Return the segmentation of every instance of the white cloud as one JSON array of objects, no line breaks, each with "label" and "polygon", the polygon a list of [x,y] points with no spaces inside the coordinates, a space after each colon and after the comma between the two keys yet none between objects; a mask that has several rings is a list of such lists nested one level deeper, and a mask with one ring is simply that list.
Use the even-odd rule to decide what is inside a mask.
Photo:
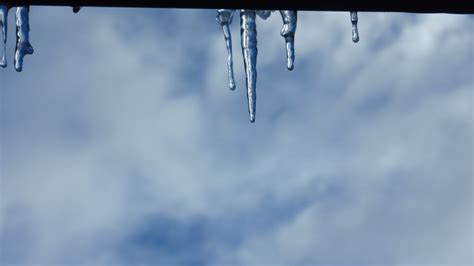
[{"label": "white cloud", "polygon": [[[349,14],[302,12],[297,37],[297,64],[294,73],[286,73],[279,16],[259,25],[259,79],[257,124],[248,123],[237,20],[233,24],[235,64],[238,91],[230,92],[227,88],[224,41],[211,11],[123,10],[85,9],[75,16],[64,9],[42,8],[32,11],[32,41],[37,53],[25,60],[25,73],[15,74],[11,68],[1,71],[2,142],[2,259],[7,262],[44,263],[102,264],[133,263],[135,256],[148,263],[192,261],[194,255],[204,250],[208,261],[216,263],[259,264],[277,262],[284,264],[345,263],[467,263],[472,262],[472,76],[472,35],[469,17],[440,15],[360,14],[361,42],[355,46],[351,42]],[[167,254],[166,243],[137,243],[130,241],[145,232],[167,230],[179,240],[195,220],[204,220],[202,247],[191,246],[187,252]],[[152,223],[160,217],[183,225],[171,229]]]}]

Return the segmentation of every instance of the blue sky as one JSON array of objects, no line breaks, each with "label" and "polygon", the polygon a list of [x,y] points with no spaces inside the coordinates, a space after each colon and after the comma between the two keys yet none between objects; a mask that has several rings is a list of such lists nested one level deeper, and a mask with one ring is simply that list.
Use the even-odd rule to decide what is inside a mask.
[{"label": "blue sky", "polygon": [[86,8],[75,16],[69,8],[33,7],[31,11],[31,40],[36,54],[26,57],[23,73],[13,71],[11,59],[14,47],[13,12],[10,11],[9,68],[0,70],[1,136],[0,261],[2,265],[362,265],[440,264],[470,266],[473,262],[473,141],[474,37],[472,16],[450,15],[415,15],[384,13],[359,13],[360,44],[352,44],[349,13],[300,12],[296,43],[296,67],[288,73],[279,15],[257,25],[259,38],[257,122],[251,125],[248,119],[238,20],[232,24],[237,90],[232,92],[227,88],[226,47],[213,10],[108,9]]}]

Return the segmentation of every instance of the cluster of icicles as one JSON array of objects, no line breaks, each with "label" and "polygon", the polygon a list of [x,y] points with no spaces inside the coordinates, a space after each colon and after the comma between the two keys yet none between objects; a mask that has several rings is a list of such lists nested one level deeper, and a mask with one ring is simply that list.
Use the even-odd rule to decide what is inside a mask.
[{"label": "cluster of icicles", "polygon": [[[247,96],[250,121],[255,122],[256,106],[257,59],[257,39],[256,22],[257,16],[265,20],[272,14],[273,10],[249,10],[241,9],[240,14],[241,42],[246,78]],[[33,54],[34,50],[29,41],[29,6],[23,6],[16,9],[16,35],[17,39],[14,60],[15,69],[19,72],[23,70],[23,59],[25,55]],[[297,25],[297,11],[293,10],[279,10],[283,21],[283,26],[281,30],[281,35],[285,40],[286,45],[287,65],[288,70],[293,70],[294,66],[295,54],[294,42]],[[217,9],[217,21],[222,28],[228,53],[227,62],[229,86],[232,91],[236,88],[233,71],[233,62],[231,32],[229,26],[232,22],[234,14],[236,10],[232,9]],[[0,27],[2,28],[3,46],[3,51],[0,63],[1,67],[7,67],[6,51],[8,6],[0,4]],[[358,19],[357,12],[350,12],[350,16],[352,25],[352,39],[355,43],[359,41],[359,35],[357,27]],[[72,7],[75,13],[79,12],[80,7]]]},{"label": "cluster of icicles", "polygon": [[[22,71],[23,65],[23,59],[25,55],[29,54],[33,54],[34,50],[29,41],[29,6],[24,6],[22,7],[17,7],[16,14],[16,27],[17,31],[16,33],[17,39],[14,60],[15,69],[19,72]],[[2,56],[0,60],[0,66],[5,67],[7,66],[6,52],[7,30],[8,13],[9,7],[5,5],[0,5],[0,27],[2,28],[3,48],[3,52]]]},{"label": "cluster of icicles", "polygon": [[[247,10],[241,9],[240,14],[241,44],[246,78],[247,96],[250,121],[255,123],[256,107],[257,55],[258,54],[257,41],[256,20],[257,16],[265,20],[271,16],[272,10]],[[295,53],[294,43],[297,24],[297,11],[293,10],[279,10],[283,21],[283,26],[280,33],[285,40],[286,45],[287,67],[290,71],[294,69]],[[235,90],[235,83],[233,71],[233,61],[231,33],[228,26],[232,23],[234,13],[237,10],[231,9],[217,9],[217,21],[222,27],[228,53],[227,62],[229,86],[231,90]],[[352,38],[353,42],[359,42],[359,35],[357,26],[358,20],[357,12],[350,12],[352,27]]]},{"label": "cluster of icicles", "polygon": [[[16,7],[16,14],[15,18],[16,22],[16,46],[14,58],[14,64],[16,71],[21,72],[23,68],[23,59],[25,55],[32,54],[35,52],[32,46],[29,41],[29,33],[30,29],[29,22],[29,6]],[[9,6],[0,3],[0,26],[2,33],[3,47],[2,51],[2,55],[0,59],[0,66],[4,68],[7,67],[6,49],[7,35],[8,12],[10,8]],[[73,7],[73,12],[76,13],[80,11],[81,7]]]}]

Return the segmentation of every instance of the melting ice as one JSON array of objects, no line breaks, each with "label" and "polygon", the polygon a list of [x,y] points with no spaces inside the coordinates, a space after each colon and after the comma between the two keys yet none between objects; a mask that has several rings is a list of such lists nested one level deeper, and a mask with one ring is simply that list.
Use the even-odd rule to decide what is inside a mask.
[{"label": "melting ice", "polygon": [[2,32],[2,55],[0,61],[0,66],[5,68],[7,66],[6,53],[7,30],[8,16],[8,7],[5,5],[0,5],[0,25]]},{"label": "melting ice", "polygon": [[248,106],[250,118],[251,123],[255,121],[256,107],[256,93],[257,71],[256,67],[257,63],[257,57],[258,53],[257,44],[256,17],[256,10],[240,10],[241,26],[241,40],[242,52],[244,61],[244,65],[246,76],[247,95],[248,101]]},{"label": "melting ice", "polygon": [[[240,10],[241,45],[244,62],[245,71],[249,114],[251,123],[255,121],[256,109],[257,58],[258,53],[257,44],[256,16],[266,20],[272,14],[273,10]],[[288,70],[294,70],[295,52],[294,42],[297,25],[297,10],[279,10],[283,21],[283,26],[280,33],[285,40],[287,63]],[[235,84],[233,72],[231,35],[229,26],[232,21],[233,15],[236,10],[228,9],[217,9],[217,22],[222,26],[228,54],[227,60],[229,81],[229,86],[232,90],[235,89]],[[352,25],[352,38],[353,42],[359,42],[358,21],[358,16],[357,12],[350,12],[350,16]]]},{"label": "melting ice", "polygon": [[[251,122],[255,122],[256,108],[257,63],[258,48],[257,50],[257,29],[256,22],[257,16],[264,20],[268,19],[274,10],[251,10],[241,9],[240,12],[240,24],[241,46],[244,62],[246,81],[249,116]],[[29,41],[29,6],[17,7],[16,14],[16,46],[14,60],[15,69],[19,72],[22,71],[24,55],[33,54],[34,50]],[[217,15],[216,19],[218,23],[222,28],[227,51],[228,84],[230,89],[234,90],[236,86],[234,77],[232,43],[232,35],[229,27],[233,20],[235,9],[217,9]],[[283,26],[280,33],[285,40],[285,45],[288,70],[294,70],[295,52],[294,42],[297,25],[297,11],[293,10],[281,10],[279,11],[283,21]],[[0,4],[0,26],[2,30],[2,55],[0,59],[0,66],[7,67],[6,52],[7,30],[7,19],[9,7],[4,4]],[[357,25],[358,21],[358,17],[357,12],[350,12],[350,16],[352,25],[352,39],[355,43],[359,41],[359,34]],[[80,12],[81,7],[76,6],[72,6],[74,13]]]},{"label": "melting ice", "polygon": [[[257,42],[257,37],[256,18],[257,16],[265,20],[271,16],[272,10],[249,10],[241,9],[240,15],[241,47],[243,56],[246,78],[247,96],[250,122],[254,122],[256,113],[256,96],[257,74],[257,57],[258,53]],[[294,41],[297,23],[297,11],[291,10],[281,10],[280,12],[283,22],[283,26],[281,30],[281,34],[284,39],[286,44],[287,66],[288,70],[293,70],[295,57],[294,46]],[[231,34],[229,28],[235,10],[229,9],[217,9],[217,22],[222,26],[228,54],[227,60],[229,81],[229,86],[232,90],[235,89],[235,83],[233,73]]]},{"label": "melting ice", "polygon": [[356,12],[350,12],[350,14],[352,25],[352,39],[354,43],[357,43],[359,40],[358,23],[358,13]]},{"label": "melting ice", "polygon": [[287,66],[288,70],[293,70],[294,68],[295,51],[294,50],[294,39],[296,31],[297,23],[297,12],[290,10],[282,10],[280,11],[284,24],[281,30],[281,36],[285,38],[286,43],[287,57]]},{"label": "melting ice", "polygon": [[227,61],[228,70],[229,88],[234,91],[235,87],[235,84],[233,68],[232,42],[231,34],[229,26],[232,22],[235,10],[227,9],[218,9],[217,12],[218,13],[216,19],[218,23],[222,26],[224,37],[228,54]]},{"label": "melting ice", "polygon": [[[19,72],[21,72],[23,67],[23,59],[25,55],[29,54],[33,54],[34,50],[29,41],[29,33],[30,29],[29,22],[29,6],[23,6],[21,7],[17,7],[15,21],[16,19],[16,35],[17,39],[14,59],[14,63],[15,69]],[[7,66],[6,53],[7,27],[8,13],[9,7],[5,5],[0,5],[0,26],[2,29],[2,56],[0,62],[0,66],[5,67]]]},{"label": "melting ice", "polygon": [[16,31],[17,39],[14,62],[15,68],[18,72],[21,72],[23,67],[23,59],[25,55],[34,53],[34,50],[29,41],[29,33],[30,29],[29,24],[29,9],[28,5],[23,7],[18,7],[16,13]]}]

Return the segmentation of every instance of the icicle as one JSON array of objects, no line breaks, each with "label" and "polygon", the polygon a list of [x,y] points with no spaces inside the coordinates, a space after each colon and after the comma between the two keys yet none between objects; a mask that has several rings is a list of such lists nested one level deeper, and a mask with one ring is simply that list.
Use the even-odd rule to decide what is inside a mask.
[{"label": "icicle", "polygon": [[272,10],[257,10],[256,13],[258,16],[264,20],[268,19],[271,15]]},{"label": "icicle", "polygon": [[256,67],[257,63],[257,56],[258,52],[257,47],[256,15],[255,10],[240,10],[241,26],[241,41],[244,64],[246,75],[246,79],[247,93],[249,114],[251,122],[255,122],[256,106],[256,93],[257,71]]},{"label": "icicle", "polygon": [[2,56],[0,60],[0,66],[4,68],[7,66],[6,53],[7,30],[8,18],[8,11],[9,9],[7,5],[3,4],[1,5],[0,6],[0,26],[2,29],[2,37],[3,45],[2,52]]},{"label": "icicle", "polygon": [[29,41],[29,33],[30,29],[29,24],[29,6],[25,6],[21,7],[18,7],[16,13],[16,28],[17,40],[15,54],[15,67],[16,71],[21,72],[23,67],[23,59],[25,55],[29,54],[33,54],[34,50]]},{"label": "icicle", "polygon": [[232,22],[235,10],[229,9],[218,9],[217,12],[218,13],[216,19],[217,21],[222,27],[227,49],[228,54],[227,61],[228,73],[229,89],[234,90],[236,86],[235,84],[233,66],[232,42],[231,33],[229,27]]},{"label": "icicle", "polygon": [[280,10],[284,25],[281,30],[281,36],[285,38],[286,43],[287,59],[287,66],[288,70],[293,70],[294,68],[295,53],[294,48],[294,41],[297,25],[297,11],[289,10]]},{"label": "icicle", "polygon": [[74,13],[78,13],[81,9],[81,7],[79,6],[73,6],[72,9]]},{"label": "icicle", "polygon": [[352,25],[352,39],[354,43],[357,43],[359,40],[358,23],[358,13],[356,12],[352,12],[351,10],[350,14]]}]

